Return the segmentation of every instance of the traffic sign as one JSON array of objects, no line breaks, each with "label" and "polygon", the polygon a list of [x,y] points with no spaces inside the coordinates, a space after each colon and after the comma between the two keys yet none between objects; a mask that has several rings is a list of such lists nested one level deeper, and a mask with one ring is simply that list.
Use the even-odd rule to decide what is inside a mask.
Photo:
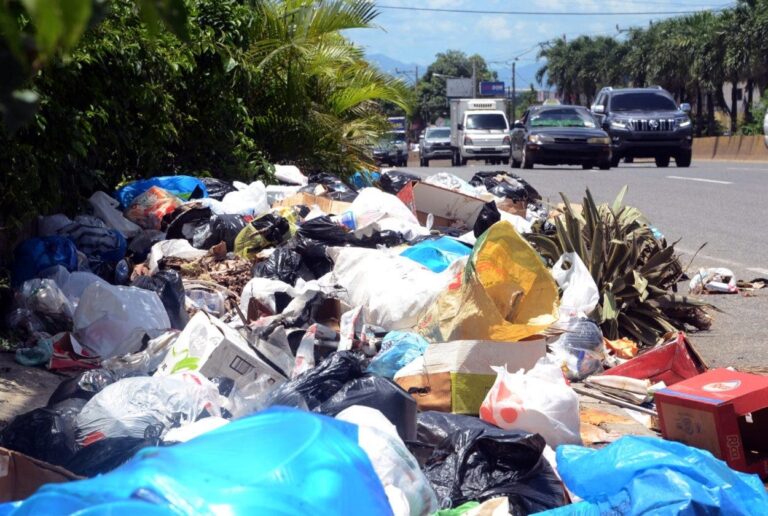
[{"label": "traffic sign", "polygon": [[480,95],[489,96],[503,96],[505,92],[505,86],[504,82],[500,81],[483,81],[479,83],[480,91]]}]

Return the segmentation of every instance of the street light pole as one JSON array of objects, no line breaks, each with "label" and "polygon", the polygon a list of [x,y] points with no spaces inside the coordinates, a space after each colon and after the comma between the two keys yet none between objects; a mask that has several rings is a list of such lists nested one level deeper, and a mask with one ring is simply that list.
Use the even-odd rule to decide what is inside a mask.
[{"label": "street light pole", "polygon": [[476,62],[474,59],[472,62],[472,82],[473,94],[473,98],[477,98],[477,91],[476,70]]},{"label": "street light pole", "polygon": [[511,101],[512,107],[512,117],[515,121],[516,119],[516,63],[517,57],[512,62],[512,74],[511,78],[512,86],[512,97]]}]

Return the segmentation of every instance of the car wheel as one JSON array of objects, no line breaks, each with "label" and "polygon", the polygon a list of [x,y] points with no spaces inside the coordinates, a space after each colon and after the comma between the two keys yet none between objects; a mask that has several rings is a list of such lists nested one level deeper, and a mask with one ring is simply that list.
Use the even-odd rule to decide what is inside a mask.
[{"label": "car wheel", "polygon": [[424,158],[420,158],[419,163],[420,167],[424,167],[425,166],[425,162]]},{"label": "car wheel", "polygon": [[630,156],[628,156],[624,158],[624,162],[627,163],[632,163],[634,162],[634,158]]},{"label": "car wheel", "polygon": [[600,170],[610,170],[611,166],[611,164],[609,161],[600,162],[598,166]]},{"label": "car wheel", "polygon": [[613,168],[618,167],[620,162],[621,157],[612,157],[610,163]]},{"label": "car wheel", "polygon": [[521,167],[521,162],[513,158],[512,157],[511,163],[511,167],[517,169]]},{"label": "car wheel", "polygon": [[665,168],[669,166],[670,160],[670,156],[657,156],[655,159],[656,166],[660,168]]},{"label": "car wheel", "polygon": [[591,170],[594,166],[594,164],[588,163],[585,163],[581,165],[584,170]]},{"label": "car wheel", "polygon": [[524,145],[522,152],[521,161],[521,165],[523,169],[532,169],[533,167],[533,163],[529,157],[525,146]]},{"label": "car wheel", "polygon": [[508,158],[504,158],[503,160],[502,158],[502,163],[505,165],[509,165],[510,161],[510,159]]},{"label": "car wheel", "polygon": [[460,161],[461,166],[466,166],[468,162],[468,159],[466,158],[461,158]]},{"label": "car wheel", "polygon": [[457,167],[455,166],[459,166],[459,159],[458,152],[456,151],[454,151],[452,158],[452,166]]},{"label": "car wheel", "polygon": [[677,167],[686,168],[691,165],[692,157],[692,150],[684,150],[679,152],[675,158],[675,162]]}]

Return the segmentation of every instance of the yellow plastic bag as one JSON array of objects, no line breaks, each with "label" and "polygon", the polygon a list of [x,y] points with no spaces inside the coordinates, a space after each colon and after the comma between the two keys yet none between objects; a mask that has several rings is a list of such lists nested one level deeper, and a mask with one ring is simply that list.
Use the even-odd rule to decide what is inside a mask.
[{"label": "yellow plastic bag", "polygon": [[515,342],[542,332],[557,320],[559,295],[557,287],[549,270],[545,267],[536,251],[519,235],[509,222],[498,222],[478,239],[466,267],[440,296],[436,302],[421,314],[415,330],[431,342],[446,342],[456,340],[486,340]]}]

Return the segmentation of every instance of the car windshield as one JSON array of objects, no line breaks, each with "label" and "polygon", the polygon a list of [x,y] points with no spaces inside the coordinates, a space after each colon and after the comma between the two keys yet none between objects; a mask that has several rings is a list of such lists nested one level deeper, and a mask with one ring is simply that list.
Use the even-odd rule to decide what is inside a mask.
[{"label": "car windshield", "polygon": [[426,133],[427,138],[450,138],[450,129],[446,128],[444,129],[437,129],[431,130]]},{"label": "car windshield", "polygon": [[468,114],[466,120],[465,129],[484,130],[507,130],[508,127],[504,115],[500,114]]},{"label": "car windshield", "polygon": [[648,92],[637,92],[633,93],[624,93],[612,96],[610,109],[615,112],[628,111],[675,111],[677,107],[674,101],[663,94]]},{"label": "car windshield", "polygon": [[550,109],[532,113],[529,123],[529,127],[575,127],[594,128],[596,125],[592,117],[586,112],[570,108],[562,108],[560,109]]},{"label": "car windshield", "polygon": [[386,136],[385,141],[395,143],[402,143],[406,141],[405,133],[388,133],[387,138]]}]

